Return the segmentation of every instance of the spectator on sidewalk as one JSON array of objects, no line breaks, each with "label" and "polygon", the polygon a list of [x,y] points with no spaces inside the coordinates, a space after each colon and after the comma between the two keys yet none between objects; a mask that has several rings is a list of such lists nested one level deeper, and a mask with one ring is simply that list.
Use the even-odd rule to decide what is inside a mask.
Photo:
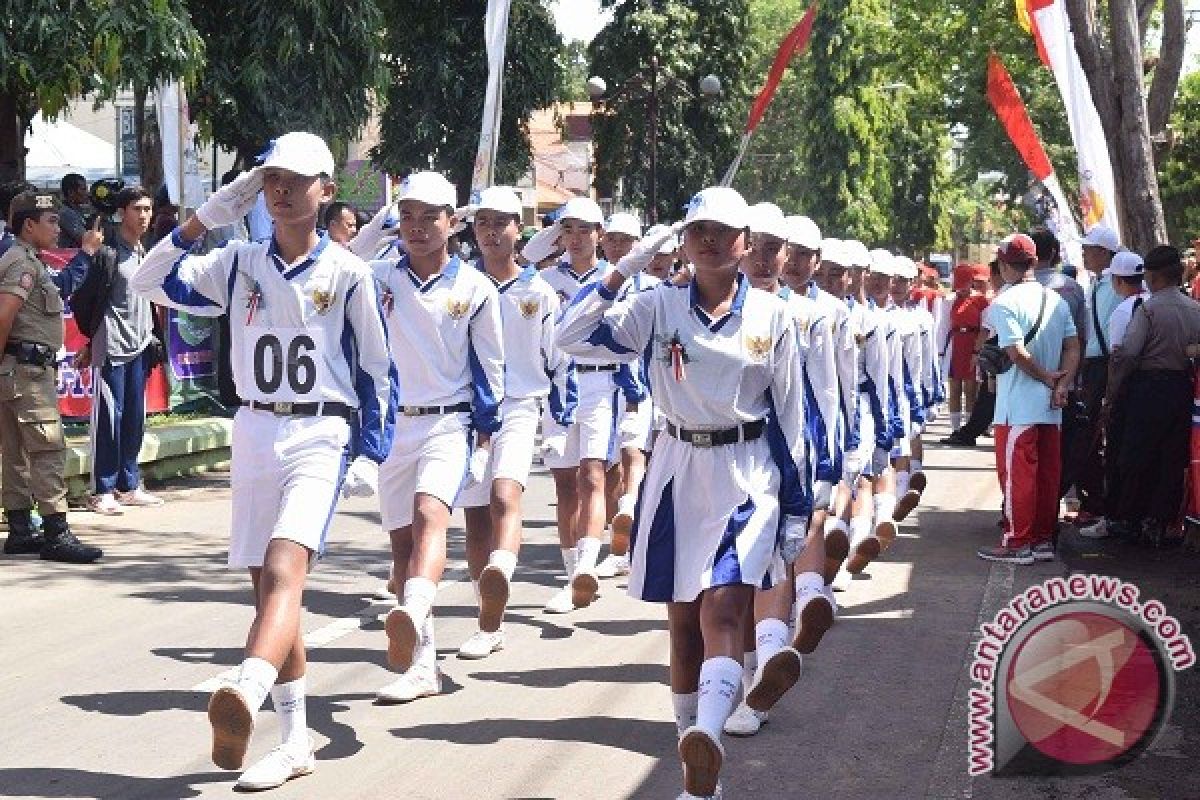
[{"label": "spectator on sidewalk", "polygon": [[1178,518],[1182,500],[1184,472],[1188,464],[1193,401],[1193,371],[1187,348],[1200,343],[1200,303],[1182,293],[1183,266],[1180,252],[1172,246],[1158,246],[1145,257],[1145,277],[1151,293],[1132,316],[1120,347],[1113,352],[1105,407],[1111,418],[1113,405],[1120,406],[1120,429],[1113,432],[1119,447],[1118,476],[1113,493],[1113,519],[1091,535],[1118,533],[1138,534],[1157,543]]},{"label": "spectator on sidewalk", "polygon": [[138,460],[145,428],[145,387],[161,347],[155,335],[153,308],[149,301],[130,290],[128,281],[145,255],[142,240],[148,229],[153,211],[150,195],[141,187],[126,187],[115,198],[121,217],[112,245],[83,251],[92,262],[87,279],[108,285],[97,294],[97,309],[103,309],[103,316],[96,315],[95,330],[81,331],[92,338],[76,359],[79,368],[93,367],[94,399],[91,425],[93,490],[90,507],[99,514],[122,514],[122,506],[158,506],[162,500],[146,492],[141,485]]},{"label": "spectator on sidewalk", "polygon": [[1075,521],[1077,526],[1089,525],[1105,514],[1104,491],[1104,441],[1100,410],[1107,385],[1109,356],[1111,348],[1108,338],[1108,323],[1119,299],[1108,271],[1114,257],[1122,248],[1117,232],[1103,225],[1094,225],[1082,241],[1083,265],[1093,277],[1087,295],[1087,336],[1083,363],[1080,373],[1082,387],[1081,398],[1086,414],[1080,437],[1072,455],[1074,459],[1071,471],[1080,505]]},{"label": "spectator on sidewalk", "polygon": [[975,269],[973,265],[961,264],[954,269],[953,278],[954,298],[950,307],[948,343],[949,347],[948,392],[947,400],[951,430],[959,429],[965,414],[969,417],[975,404],[979,388],[975,355],[982,317],[988,303],[986,296],[974,287]]},{"label": "spectator on sidewalk", "polygon": [[1004,535],[1000,546],[980,548],[976,553],[985,560],[1024,564],[1053,558],[1053,540],[1058,518],[1062,410],[1075,379],[1081,350],[1077,332],[1067,304],[1061,297],[1041,286],[1034,273],[1039,257],[1035,241],[1025,234],[1012,234],[1000,243],[997,255],[1007,288],[994,299],[986,319],[998,336],[998,343],[1012,364],[997,375],[996,406],[994,418],[997,470],[1004,497]]},{"label": "spectator on sidewalk", "polygon": [[[978,437],[984,435],[991,426],[995,408],[995,376],[979,370],[979,377],[980,382],[975,404],[965,424],[955,430],[948,436],[941,439],[941,443],[959,446],[974,447]],[[986,270],[988,274],[988,291],[989,303],[1005,286],[997,260],[993,259],[986,267],[981,265],[979,274]],[[981,319],[981,330],[974,345],[976,351],[988,342],[995,344],[994,331],[990,330],[986,310]]]},{"label": "spectator on sidewalk", "polygon": [[63,203],[59,211],[59,226],[58,247],[63,248],[77,248],[81,246],[86,223],[86,213],[89,201],[87,180],[81,174],[69,173],[61,179],[60,186]]},{"label": "spectator on sidewalk", "polygon": [[355,209],[348,202],[336,201],[327,206],[322,217],[323,226],[327,231],[330,238],[333,242],[345,246],[354,238],[358,230],[358,218]]}]

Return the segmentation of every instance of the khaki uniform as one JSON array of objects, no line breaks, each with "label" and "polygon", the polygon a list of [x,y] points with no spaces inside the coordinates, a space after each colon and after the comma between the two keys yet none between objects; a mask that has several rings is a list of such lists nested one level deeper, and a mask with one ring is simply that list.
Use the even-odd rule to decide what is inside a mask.
[{"label": "khaki uniform", "polygon": [[[2,452],[2,495],[4,508],[9,511],[30,509],[35,500],[43,516],[67,511],[67,492],[65,479],[66,453],[64,433],[58,406],[55,365],[21,364],[15,355],[5,352],[0,360],[0,448]],[[0,293],[15,295],[24,301],[14,321],[7,341],[10,347],[19,343],[36,344],[57,353],[63,345],[63,302],[58,289],[32,247],[18,239],[0,259]]]}]

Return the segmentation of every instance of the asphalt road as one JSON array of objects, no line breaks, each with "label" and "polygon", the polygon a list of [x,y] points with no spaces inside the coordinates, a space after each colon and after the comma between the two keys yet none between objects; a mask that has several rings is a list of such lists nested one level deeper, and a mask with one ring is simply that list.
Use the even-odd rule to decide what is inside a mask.
[{"label": "asphalt road", "polygon": [[[540,607],[561,581],[550,478],[539,471],[526,496],[526,541],[516,575],[505,650],[481,662],[458,661],[455,648],[474,630],[473,596],[462,565],[461,517],[451,532],[451,565],[437,599],[437,633],[446,693],[404,706],[375,706],[372,693],[391,679],[384,657],[383,604],[369,600],[385,576],[389,559],[374,500],[346,501],[335,518],[329,553],[310,577],[305,625],[309,640],[309,720],[319,747],[317,772],[270,793],[271,798],[674,798],[681,788],[665,669],[667,646],[663,608],[626,597],[623,581],[605,581],[597,604],[565,617],[544,616]],[[223,566],[230,508],[226,476],[217,474],[175,482],[160,491],[170,502],[162,509],[135,509],[116,519],[72,512],[77,532],[107,550],[103,562],[90,567],[57,566],[26,557],[0,557],[0,797],[157,799],[230,796],[236,775],[216,769],[208,758],[207,686],[238,661],[251,614],[246,576]],[[801,680],[755,739],[727,740],[726,798],[1199,797],[1200,788],[1186,768],[1166,793],[1130,792],[1112,775],[1081,779],[970,779],[966,772],[967,659],[978,623],[1023,585],[1063,572],[1061,562],[1026,568],[994,567],[974,558],[975,547],[995,540],[999,495],[987,450],[931,450],[926,459],[930,484],[923,506],[889,552],[839,596],[842,615],[818,652],[806,658]],[[1196,753],[1198,732],[1174,727],[1140,764],[1182,768]],[[277,744],[277,726],[269,709],[261,713],[250,758]],[[1180,684],[1185,701],[1195,703],[1194,686]]]}]

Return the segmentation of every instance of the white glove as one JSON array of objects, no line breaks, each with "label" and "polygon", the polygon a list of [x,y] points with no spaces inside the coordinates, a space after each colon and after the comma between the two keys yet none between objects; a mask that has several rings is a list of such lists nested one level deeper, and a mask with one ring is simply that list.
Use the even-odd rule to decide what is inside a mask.
[{"label": "white glove", "polygon": [[805,548],[808,531],[808,517],[785,516],[783,530],[781,548],[781,556],[786,564],[792,564]]},{"label": "white glove", "polygon": [[342,487],[342,495],[347,498],[354,497],[371,497],[377,493],[378,481],[378,466],[371,460],[360,456],[351,463],[344,476]]},{"label": "white glove", "polygon": [[673,237],[683,227],[682,222],[678,222],[638,241],[626,256],[620,259],[615,266],[615,270],[626,278],[641,272],[647,267],[663,245]]},{"label": "white glove", "polygon": [[562,226],[558,221],[537,232],[525,246],[522,250],[522,256],[531,263],[538,264],[553,254],[557,248],[557,244],[562,232]]},{"label": "white glove", "polygon": [[365,260],[371,259],[379,249],[386,236],[386,222],[388,218],[395,210],[394,204],[384,204],[367,224],[358,230],[355,236],[347,244],[347,249]]},{"label": "white glove", "polygon": [[490,448],[477,447],[474,451],[469,461],[467,473],[463,488],[471,488],[483,482],[486,474],[490,457]]},{"label": "white glove", "polygon": [[827,509],[831,506],[832,494],[832,483],[828,481],[818,481],[814,483],[813,492],[813,510],[823,510]]},{"label": "white glove", "polygon": [[239,223],[252,209],[263,186],[262,167],[256,167],[244,173],[227,185],[222,187],[212,195],[196,210],[195,215],[204,226],[208,230]]}]

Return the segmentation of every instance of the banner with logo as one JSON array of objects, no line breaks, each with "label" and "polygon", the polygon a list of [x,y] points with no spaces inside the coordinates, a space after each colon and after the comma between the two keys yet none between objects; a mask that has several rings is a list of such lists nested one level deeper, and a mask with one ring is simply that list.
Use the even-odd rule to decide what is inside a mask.
[{"label": "banner with logo", "polygon": [[174,409],[193,406],[201,402],[218,400],[216,356],[216,319],[196,316],[172,309],[166,309],[166,322],[169,394],[170,407]]}]

